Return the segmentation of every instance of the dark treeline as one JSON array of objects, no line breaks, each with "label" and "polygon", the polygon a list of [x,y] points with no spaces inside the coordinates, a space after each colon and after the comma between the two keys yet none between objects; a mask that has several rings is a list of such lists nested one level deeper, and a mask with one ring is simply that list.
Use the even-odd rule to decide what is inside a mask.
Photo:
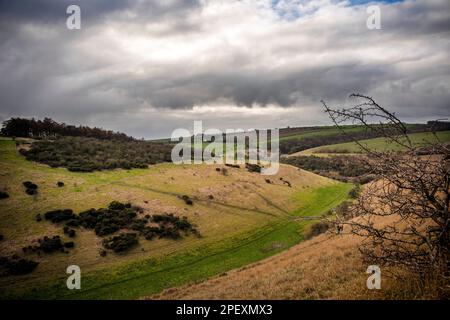
[{"label": "dark treeline", "polygon": [[[359,131],[355,132],[349,132],[332,135],[328,135],[311,137],[307,137],[300,139],[296,139],[280,141],[280,152],[283,154],[290,154],[313,148],[332,144],[336,144],[354,141],[381,137],[374,131]],[[442,122],[439,127],[435,126],[432,127],[426,124],[414,124],[408,125],[408,130],[410,133],[430,131],[430,130],[439,131],[450,130],[450,123]]]},{"label": "dark treeline", "polygon": [[124,134],[125,133],[114,132],[110,130],[105,130],[97,127],[91,128],[87,126],[80,126],[68,125],[64,123],[59,123],[49,118],[44,118],[44,120],[40,120],[19,118],[12,118],[2,123],[4,124],[1,130],[2,135],[13,137],[27,137],[40,139],[41,138],[55,138],[59,136],[87,137],[105,140],[112,140],[131,141],[134,139]]}]

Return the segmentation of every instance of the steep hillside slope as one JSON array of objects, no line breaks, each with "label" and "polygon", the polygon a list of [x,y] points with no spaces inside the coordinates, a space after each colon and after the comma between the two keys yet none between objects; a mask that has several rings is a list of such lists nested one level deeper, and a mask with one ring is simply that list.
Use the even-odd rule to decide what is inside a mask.
[{"label": "steep hillside slope", "polygon": [[[415,279],[407,278],[402,281],[396,281],[390,278],[388,269],[382,269],[382,290],[368,290],[366,284],[368,274],[365,274],[369,263],[364,263],[358,250],[361,239],[353,235],[345,234],[349,229],[344,228],[344,234],[337,235],[332,233],[323,234],[312,239],[301,243],[284,252],[264,260],[194,285],[168,289],[161,294],[148,297],[145,299],[313,299],[409,299],[416,298],[425,299],[434,297],[421,294],[415,287]],[[385,218],[381,223],[390,223]]]}]

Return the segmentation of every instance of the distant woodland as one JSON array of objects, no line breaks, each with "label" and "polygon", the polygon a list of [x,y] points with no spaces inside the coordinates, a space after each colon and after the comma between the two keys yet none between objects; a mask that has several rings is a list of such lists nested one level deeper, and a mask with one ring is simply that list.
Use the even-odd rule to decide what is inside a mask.
[{"label": "distant woodland", "polygon": [[44,120],[40,120],[19,118],[11,118],[3,123],[3,126],[1,130],[2,135],[13,137],[28,137],[38,139],[42,139],[46,138],[49,139],[56,138],[60,136],[85,137],[107,140],[113,140],[130,141],[134,140],[133,138],[126,135],[126,134],[94,127],[92,128],[85,126],[80,126],[68,125],[64,123],[59,123],[49,118],[44,118]]}]

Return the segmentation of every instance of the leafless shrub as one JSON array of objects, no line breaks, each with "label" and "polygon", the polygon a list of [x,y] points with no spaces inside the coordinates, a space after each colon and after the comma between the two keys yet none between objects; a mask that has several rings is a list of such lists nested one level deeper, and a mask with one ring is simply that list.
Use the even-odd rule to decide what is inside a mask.
[{"label": "leafless shrub", "polygon": [[[367,160],[378,180],[367,185],[350,210],[350,220],[339,217],[334,223],[341,225],[349,225],[350,232],[364,238],[360,250],[368,261],[384,265],[400,267],[418,274],[424,282],[431,278],[437,283],[439,294],[444,297],[449,295],[450,222],[449,206],[450,196],[450,148],[448,144],[441,143],[435,134],[421,145],[413,144],[408,136],[406,127],[396,116],[376,103],[372,98],[357,93],[350,96],[362,100],[356,106],[345,109],[331,109],[323,102],[326,111],[336,126],[344,130],[341,124],[348,123],[359,124],[385,138],[387,143],[401,147],[402,152],[372,150],[365,144],[355,141],[367,155]],[[425,156],[423,151],[425,147],[427,151]]]}]

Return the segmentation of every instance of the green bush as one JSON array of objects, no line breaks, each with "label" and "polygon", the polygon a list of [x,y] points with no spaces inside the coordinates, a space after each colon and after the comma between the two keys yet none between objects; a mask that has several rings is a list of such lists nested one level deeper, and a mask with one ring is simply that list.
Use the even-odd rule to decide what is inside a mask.
[{"label": "green bush", "polygon": [[349,194],[348,192],[350,198],[355,199],[359,197],[360,191],[361,191],[359,186],[357,186],[353,188],[349,191]]}]

